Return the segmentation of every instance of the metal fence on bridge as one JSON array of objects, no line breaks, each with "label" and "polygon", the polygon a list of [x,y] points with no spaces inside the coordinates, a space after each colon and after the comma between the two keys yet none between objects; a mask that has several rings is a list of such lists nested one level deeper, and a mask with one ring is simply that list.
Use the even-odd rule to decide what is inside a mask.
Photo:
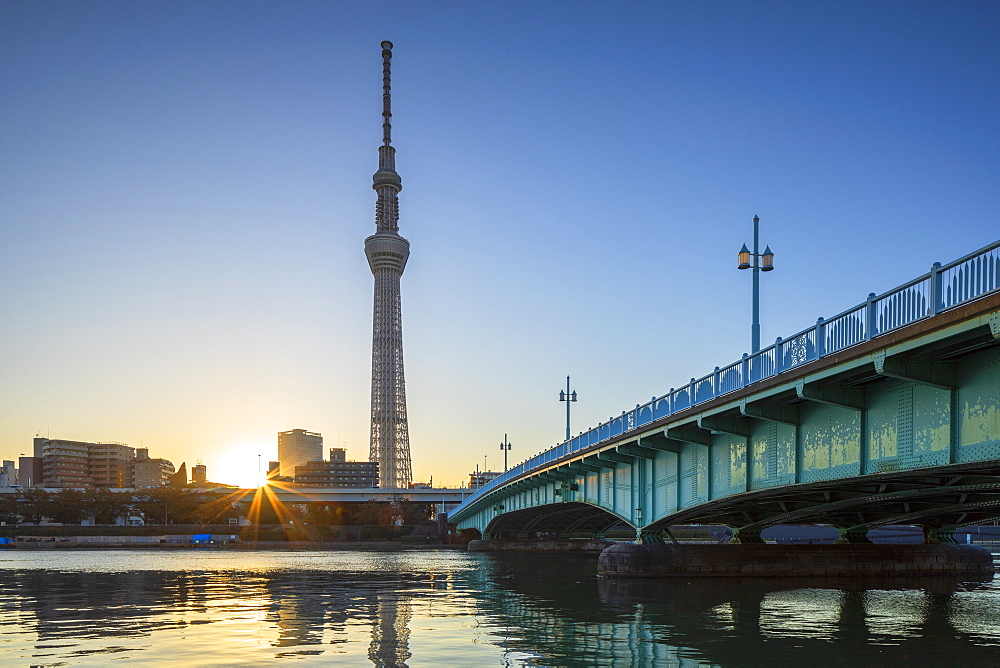
[{"label": "metal fence on bridge", "polygon": [[570,454],[645,425],[653,421],[780,374],[806,363],[862,343],[918,321],[929,318],[987,295],[1000,289],[1000,240],[946,265],[934,264],[930,272],[879,295],[870,293],[866,301],[828,319],[819,318],[815,324],[787,338],[778,338],[775,343],[752,355],[744,354],[741,359],[700,378],[692,378],[689,383],[622,414],[548,450],[510,469],[485,485],[462,503],[456,510],[466,507],[487,492],[509,481]]}]

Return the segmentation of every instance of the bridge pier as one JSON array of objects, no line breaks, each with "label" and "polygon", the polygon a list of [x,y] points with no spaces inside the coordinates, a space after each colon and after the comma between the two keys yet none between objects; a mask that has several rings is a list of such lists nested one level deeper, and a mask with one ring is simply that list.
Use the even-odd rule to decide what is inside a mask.
[{"label": "bridge pier", "polygon": [[729,542],[732,544],[764,544],[765,542],[761,535],[762,529],[758,527],[757,528],[743,527],[735,527],[729,526],[728,528],[733,532]]},{"label": "bridge pier", "polygon": [[578,552],[599,553],[608,547],[615,544],[614,541],[599,539],[544,539],[522,540],[506,540],[485,538],[481,540],[473,540],[468,543],[467,549],[471,552],[496,552],[500,551],[517,552]]},{"label": "bridge pier", "polygon": [[957,544],[954,534],[957,527],[937,527],[923,526],[924,542],[930,544]]},{"label": "bridge pier", "polygon": [[871,544],[871,540],[867,536],[869,528],[865,525],[860,526],[846,527],[836,527],[839,534],[834,544]]},{"label": "bridge pier", "polygon": [[602,551],[599,557],[598,573],[607,577],[722,577],[743,576],[766,577],[833,577],[943,575],[980,575],[994,573],[991,552],[977,546],[954,544],[877,544],[865,543],[785,545],[755,544],[701,544],[675,545],[642,543],[638,544],[615,544]]}]

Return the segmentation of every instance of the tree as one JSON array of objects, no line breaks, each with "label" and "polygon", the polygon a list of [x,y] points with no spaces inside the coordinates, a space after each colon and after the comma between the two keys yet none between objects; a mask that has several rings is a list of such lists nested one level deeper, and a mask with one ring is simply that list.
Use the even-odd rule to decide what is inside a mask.
[{"label": "tree", "polygon": [[83,505],[88,515],[94,516],[95,524],[115,524],[118,519],[127,516],[132,509],[133,502],[131,494],[103,489],[89,489],[84,492]]},{"label": "tree", "polygon": [[37,526],[44,520],[52,505],[51,493],[41,489],[34,488],[30,488],[20,492],[19,505],[19,513],[23,519],[36,525]]},{"label": "tree", "polygon": [[374,500],[370,500],[362,504],[354,506],[353,511],[353,524],[362,525],[378,525],[382,516],[383,506],[388,504],[381,503]]},{"label": "tree", "polygon": [[403,524],[408,525],[413,525],[420,524],[427,521],[432,518],[432,514],[434,504],[429,502],[415,502],[403,499],[397,502],[398,504]]},{"label": "tree", "polygon": [[186,493],[193,504],[188,514],[196,523],[213,524],[225,524],[232,518],[238,518],[239,512],[230,494],[214,492]]},{"label": "tree", "polygon": [[17,523],[20,518],[20,513],[21,501],[19,495],[14,492],[9,494],[0,494],[0,522],[9,523]]},{"label": "tree", "polygon": [[63,524],[78,524],[89,514],[85,494],[82,490],[70,489],[63,489],[58,492],[51,494],[44,514],[52,521]]}]

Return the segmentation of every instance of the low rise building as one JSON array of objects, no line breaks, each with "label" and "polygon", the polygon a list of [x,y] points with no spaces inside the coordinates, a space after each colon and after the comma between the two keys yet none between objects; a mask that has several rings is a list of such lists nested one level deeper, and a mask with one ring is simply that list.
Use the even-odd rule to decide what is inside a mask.
[{"label": "low rise building", "polygon": [[14,460],[3,460],[0,470],[0,487],[8,487],[17,485],[17,472]]},{"label": "low rise building", "polygon": [[294,482],[298,485],[313,487],[369,488],[378,487],[379,475],[378,462],[362,461],[348,461],[311,461],[304,465],[295,467]]},{"label": "low rise building", "polygon": [[32,457],[22,456],[18,458],[17,479],[17,483],[23,488],[38,487],[42,487],[42,459],[39,457]]},{"label": "low rise building", "polygon": [[135,488],[164,486],[170,484],[171,479],[175,472],[174,464],[166,459],[149,457],[147,448],[137,448],[133,467],[133,482]]},{"label": "low rise building", "polygon": [[470,489],[478,489],[484,486],[489,482],[500,476],[504,472],[494,471],[480,471],[478,470],[469,474],[469,481],[468,485]]}]

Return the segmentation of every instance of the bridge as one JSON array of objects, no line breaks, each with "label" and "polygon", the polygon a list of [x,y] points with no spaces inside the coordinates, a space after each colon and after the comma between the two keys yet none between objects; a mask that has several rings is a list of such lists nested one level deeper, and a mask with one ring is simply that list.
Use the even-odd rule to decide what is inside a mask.
[{"label": "bridge", "polygon": [[780,524],[828,524],[839,528],[842,542],[865,543],[868,530],[890,525],[923,525],[927,543],[950,542],[954,528],[991,520],[1000,515],[1000,240],[946,265],[935,264],[926,274],[827,319],[821,318],[801,331],[622,414],[544,452],[491,481],[448,514],[459,529],[475,529],[485,538],[529,538],[541,532],[567,537],[601,537],[611,529],[634,531],[640,542],[656,543],[672,538],[667,527],[680,524],[722,524],[733,528],[733,543],[760,543],[763,529]]}]

